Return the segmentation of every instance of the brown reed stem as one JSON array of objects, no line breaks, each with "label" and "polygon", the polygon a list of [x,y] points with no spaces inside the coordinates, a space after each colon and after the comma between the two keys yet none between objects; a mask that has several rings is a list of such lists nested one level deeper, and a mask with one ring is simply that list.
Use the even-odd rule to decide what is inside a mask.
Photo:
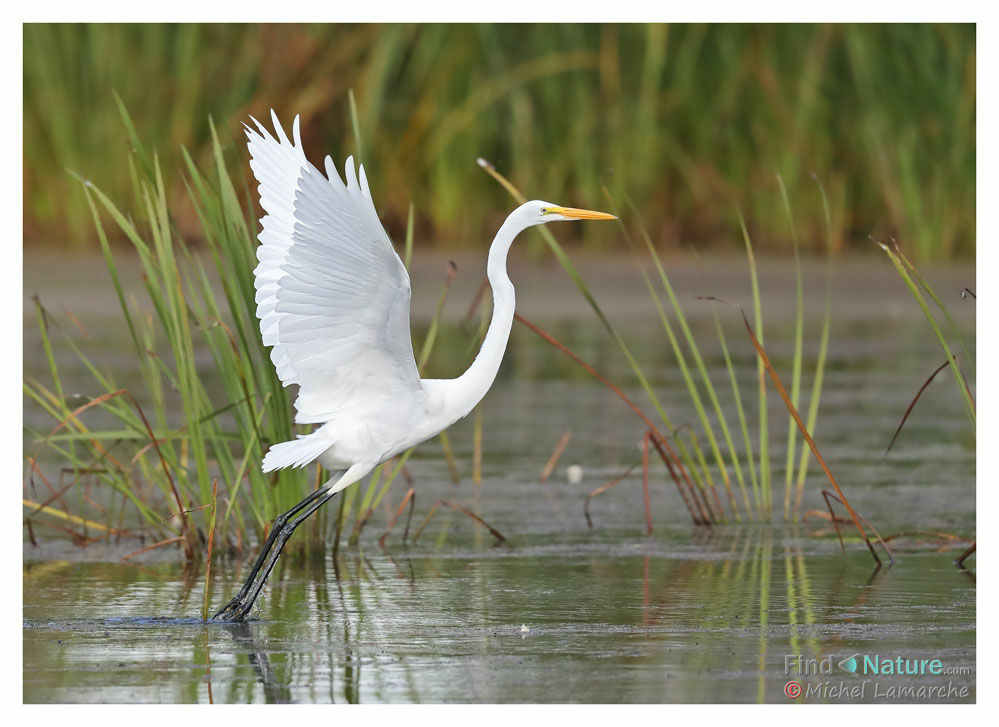
[{"label": "brown reed stem", "polygon": [[592,520],[589,513],[589,506],[592,499],[616,486],[628,476],[634,468],[633,464],[621,475],[613,479],[607,483],[591,491],[586,498],[584,504],[584,516],[587,522],[589,528],[593,528]]},{"label": "brown reed stem", "polygon": [[446,506],[462,513],[475,520],[488,529],[498,542],[506,542],[506,537],[496,529],[475,513],[463,506],[443,500],[438,500],[431,508],[420,527],[414,535],[413,541],[416,542],[419,538],[432,516],[440,506]]},{"label": "brown reed stem", "polygon": [[[691,514],[694,525],[710,525],[710,519],[705,515],[698,518],[683,491],[685,485],[691,490],[695,489],[682,463],[658,428],[637,405],[616,386],[573,352],[569,348],[542,329],[519,314],[515,314],[515,319],[533,331],[549,344],[558,349],[613,392],[639,417],[654,434],[653,443],[666,466]],[[690,498],[696,501],[696,497]]]},{"label": "brown reed stem", "polygon": [[409,521],[412,518],[413,508],[415,504],[415,488],[410,487],[389,523],[384,532],[379,539],[379,546],[384,549],[385,545],[385,541],[408,502],[410,506],[409,518],[407,520],[407,526],[403,536],[403,543],[405,543],[409,528]]},{"label": "brown reed stem", "polygon": [[555,447],[540,476],[539,481],[543,483],[547,481],[552,473],[560,458],[564,452],[571,438],[572,430],[567,430],[559,440]]},{"label": "brown reed stem", "polygon": [[649,468],[649,441],[653,435],[651,431],[647,431],[643,437],[642,457],[643,479],[643,490],[647,529],[647,535],[651,535],[653,531],[648,480]]}]

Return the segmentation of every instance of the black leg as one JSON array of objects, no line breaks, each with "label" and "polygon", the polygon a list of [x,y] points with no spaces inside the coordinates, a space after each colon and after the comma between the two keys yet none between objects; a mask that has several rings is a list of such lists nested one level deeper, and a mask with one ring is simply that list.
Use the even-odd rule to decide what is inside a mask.
[{"label": "black leg", "polygon": [[[268,554],[279,537],[279,533],[284,529],[292,518],[319,499],[320,505],[328,499],[329,492],[327,488],[320,488],[312,493],[286,512],[281,514],[274,520],[269,536],[265,541],[256,560],[239,592],[221,609],[213,616],[213,620],[229,621],[234,620],[241,620],[242,616],[237,617],[236,614],[241,611],[245,614],[250,608],[241,609]],[[309,510],[309,514],[319,507]],[[260,582],[267,577],[266,572]]]},{"label": "black leg", "polygon": [[317,510],[334,496],[336,492],[327,492],[326,496],[311,504],[296,517],[281,528],[274,545],[263,568],[260,576],[256,581],[243,603],[233,616],[234,620],[242,620],[249,612],[263,587],[265,582],[276,563],[286,543],[293,533],[295,529]]}]

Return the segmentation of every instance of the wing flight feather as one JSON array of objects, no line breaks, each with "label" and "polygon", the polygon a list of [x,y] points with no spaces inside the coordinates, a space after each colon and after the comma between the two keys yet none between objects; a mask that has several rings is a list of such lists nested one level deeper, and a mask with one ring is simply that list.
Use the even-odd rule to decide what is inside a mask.
[{"label": "wing flight feather", "polygon": [[304,158],[298,116],[294,120],[291,141],[272,110],[276,138],[254,118],[256,129],[246,126],[252,171],[258,182],[263,216],[255,277],[257,312],[264,344],[273,347],[270,355],[283,385],[299,384],[296,422],[328,422],[337,412],[363,401],[369,404],[373,398],[396,399],[423,394],[413,352],[409,325],[410,279],[380,222],[372,200],[363,166],[356,175],[352,158],[346,159],[343,182],[329,156],[325,160],[326,176]]}]

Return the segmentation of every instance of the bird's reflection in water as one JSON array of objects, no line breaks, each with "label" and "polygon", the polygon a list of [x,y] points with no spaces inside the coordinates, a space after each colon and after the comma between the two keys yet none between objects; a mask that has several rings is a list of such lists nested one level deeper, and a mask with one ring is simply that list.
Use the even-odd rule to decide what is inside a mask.
[{"label": "bird's reflection in water", "polygon": [[262,687],[265,702],[271,704],[291,703],[291,686],[287,682],[282,683],[272,665],[268,654],[261,643],[256,637],[257,624],[252,625],[246,622],[241,622],[226,626],[234,641],[246,655],[257,676],[258,680]]},{"label": "bird's reflection in water", "polygon": [[[365,598],[377,597],[377,589],[364,589],[364,582],[383,580],[387,574],[379,572],[374,563],[359,552],[345,554],[341,552],[324,562],[318,559],[308,559],[284,570],[275,582],[271,598],[281,602],[276,612],[285,614],[299,612],[309,621],[307,640],[317,647],[315,651],[288,649],[286,645],[274,646],[289,636],[286,629],[299,630],[302,624],[256,620],[224,625],[240,652],[245,655],[261,688],[265,703],[286,703],[303,700],[302,694],[293,699],[293,685],[307,683],[312,694],[307,701],[322,701],[356,703],[360,702],[363,659],[359,648],[365,626]],[[389,558],[395,570],[388,577],[406,580],[411,587],[415,585],[415,574],[409,556]],[[295,580],[309,584],[303,592],[298,583],[288,583],[288,572],[295,572]],[[409,694],[416,702],[416,694]]]}]

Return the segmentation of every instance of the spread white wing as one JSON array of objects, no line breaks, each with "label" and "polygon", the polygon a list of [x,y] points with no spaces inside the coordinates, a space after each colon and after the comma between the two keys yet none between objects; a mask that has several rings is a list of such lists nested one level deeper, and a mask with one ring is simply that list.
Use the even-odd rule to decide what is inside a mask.
[{"label": "spread white wing", "polygon": [[299,384],[296,421],[302,423],[326,422],[348,407],[373,404],[377,400],[400,402],[423,393],[413,354],[409,322],[411,288],[408,274],[384,230],[374,208],[362,165],[356,178],[352,157],[345,162],[345,186],[328,155],[325,160],[326,176],[305,159],[297,116],[293,124],[293,143],[271,111],[277,139],[253,118],[257,131],[246,126],[252,171],[259,183],[260,202],[265,211],[255,274],[257,312],[265,345],[272,346],[271,357],[283,385]]}]

